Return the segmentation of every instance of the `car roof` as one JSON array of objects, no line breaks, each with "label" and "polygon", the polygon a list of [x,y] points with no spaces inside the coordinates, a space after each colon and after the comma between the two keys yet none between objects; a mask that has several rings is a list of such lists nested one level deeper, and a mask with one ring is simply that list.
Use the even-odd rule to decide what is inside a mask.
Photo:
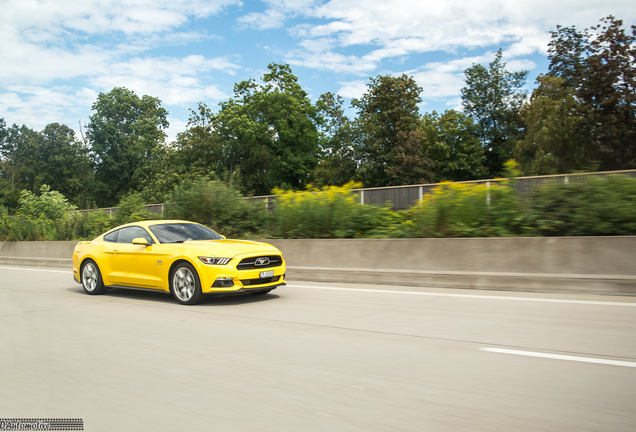
[{"label": "car roof", "polygon": [[120,229],[124,227],[135,226],[140,226],[146,228],[155,225],[162,224],[181,223],[185,223],[201,225],[200,223],[190,221],[182,220],[143,220],[141,221],[133,222],[117,226],[106,232],[105,234],[112,231]]}]

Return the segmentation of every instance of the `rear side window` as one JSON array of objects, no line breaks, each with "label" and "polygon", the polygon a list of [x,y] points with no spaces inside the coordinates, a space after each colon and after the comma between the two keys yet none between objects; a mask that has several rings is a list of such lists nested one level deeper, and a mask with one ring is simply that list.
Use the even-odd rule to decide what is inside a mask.
[{"label": "rear side window", "polygon": [[136,226],[132,226],[130,227],[126,227],[118,230],[119,233],[117,239],[117,243],[132,243],[134,238],[143,238],[147,240],[148,244],[152,244],[153,240],[147,232],[147,231],[140,227]]},{"label": "rear side window", "polygon": [[117,242],[119,231],[120,230],[115,230],[117,231],[114,231],[105,235],[104,236],[104,241],[111,242]]}]

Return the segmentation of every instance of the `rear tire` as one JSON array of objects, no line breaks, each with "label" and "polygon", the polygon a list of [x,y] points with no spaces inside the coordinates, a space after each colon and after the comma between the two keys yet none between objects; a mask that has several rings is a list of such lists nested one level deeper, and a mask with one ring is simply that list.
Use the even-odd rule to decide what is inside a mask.
[{"label": "rear tire", "polygon": [[186,305],[192,305],[197,304],[201,301],[202,295],[200,280],[196,271],[190,263],[184,262],[177,265],[172,273],[170,280],[170,290],[176,300],[180,303]]},{"label": "rear tire", "polygon": [[103,283],[100,270],[95,261],[91,259],[86,259],[82,265],[81,270],[81,283],[86,293],[90,295],[99,295],[105,293],[106,289]]}]

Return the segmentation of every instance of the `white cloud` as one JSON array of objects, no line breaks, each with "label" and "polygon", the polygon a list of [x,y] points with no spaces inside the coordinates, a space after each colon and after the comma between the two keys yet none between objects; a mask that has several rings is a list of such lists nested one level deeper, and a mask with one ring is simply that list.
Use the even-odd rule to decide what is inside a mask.
[{"label": "white cloud", "polygon": [[362,97],[367,91],[367,81],[357,80],[356,81],[346,82],[339,83],[343,86],[338,90],[337,94],[347,98],[354,98],[358,99]]},{"label": "white cloud", "polygon": [[185,131],[187,128],[188,121],[182,119],[170,116],[168,116],[169,127],[166,131],[167,136],[166,139],[166,143],[170,143],[176,141],[178,134]]},{"label": "white cloud", "polygon": [[240,67],[227,56],[211,58],[200,55],[168,56],[154,57],[148,52],[154,48],[162,48],[211,39],[215,36],[193,30],[179,31],[179,27],[195,17],[204,17],[220,12],[229,5],[241,3],[237,0],[94,0],[89,2],[82,0],[22,0],[4,2],[0,16],[0,56],[3,60],[0,70],[0,116],[12,123],[24,123],[38,130],[51,122],[61,122],[74,126],[81,119],[86,120],[90,114],[90,108],[100,91],[109,91],[116,86],[126,86],[140,95],[147,94],[159,97],[164,104],[181,106],[204,99],[217,100],[227,97],[226,93],[217,86],[206,82],[207,75],[215,70],[232,76]]},{"label": "white cloud", "polygon": [[289,17],[309,14],[313,5],[317,2],[314,0],[265,0],[263,3],[267,4],[267,9],[263,12],[251,12],[241,17],[236,20],[241,24],[243,28],[249,28],[257,30],[264,30],[281,28]]},{"label": "white cloud", "polygon": [[341,73],[360,75],[366,75],[377,67],[377,62],[353,55],[344,55],[332,51],[322,52],[311,52],[300,50],[295,50],[287,54],[286,60],[289,64],[307,67],[312,69],[325,70]]},{"label": "white cloud", "polygon": [[[429,52],[454,52],[467,49],[503,47],[508,58],[545,53],[549,39],[549,32],[557,25],[588,27],[597,23],[600,18],[611,13],[632,22],[636,17],[636,11],[631,0],[610,0],[603,2],[592,0],[565,0],[558,2],[547,0],[486,0],[482,1],[466,0],[392,0],[366,0],[363,5],[349,0],[331,0],[310,10],[308,15],[320,19],[323,23],[311,25],[303,23],[290,30],[292,35],[301,39],[300,46],[313,50],[312,58],[302,62],[299,55],[292,56],[299,64],[338,72],[348,70],[333,60],[334,54],[348,48],[357,47],[359,60],[348,57],[347,64],[351,65],[363,63],[370,68],[388,59]],[[324,46],[322,54],[317,52],[320,45]]]},{"label": "white cloud", "polygon": [[[183,32],[166,31],[181,25],[193,16],[208,15],[219,11],[227,5],[241,3],[237,0],[186,0],[178,2],[170,0],[96,0],[89,2],[81,0],[24,0],[7,3],[0,17],[0,56],[3,60],[3,66],[0,70],[0,78],[5,84],[20,83],[44,83],[59,79],[68,80],[80,77],[92,77],[107,73],[114,62],[122,62],[130,55],[137,55],[159,45],[176,45],[212,37],[191,31]],[[235,66],[228,63],[228,72],[234,70]]]},{"label": "white cloud", "polygon": [[46,87],[36,86],[10,86],[4,92],[0,93],[0,112],[10,115],[5,117],[7,123],[24,124],[33,129],[40,130],[50,123],[57,122],[77,127],[80,120],[87,118],[90,107],[96,98],[96,93],[86,88],[75,90],[65,86]]},{"label": "white cloud", "polygon": [[70,30],[94,34],[114,32],[121,32],[129,34],[152,33],[169,29],[184,24],[191,16],[204,17],[218,13],[228,6],[240,4],[240,0],[93,0],[89,1],[81,0],[21,0],[5,2],[0,22],[5,26],[16,27],[21,30],[30,29],[45,29],[59,36]]},{"label": "white cloud", "polygon": [[[464,71],[475,64],[482,64],[486,66],[494,59],[496,53],[489,52],[479,56],[467,57],[455,59],[445,62],[431,62],[423,66],[417,70],[406,71],[405,73],[414,77],[419,86],[423,88],[422,97],[425,100],[448,100],[447,104],[453,106],[458,105],[457,100],[461,106],[461,100],[456,98],[461,93],[461,89],[465,84]],[[506,69],[510,71],[532,70],[536,66],[532,61],[525,59],[519,59],[507,60],[504,53],[503,61],[506,62]]]},{"label": "white cloud", "polygon": [[283,26],[286,16],[284,13],[278,10],[269,9],[263,13],[252,12],[238,19],[238,21],[246,27],[258,30],[263,30],[279,28]]},{"label": "white cloud", "polygon": [[199,76],[204,73],[213,70],[233,71],[237,66],[225,58],[210,59],[197,55],[193,55],[182,58],[152,58],[148,59],[136,58],[126,62],[112,64],[108,73],[94,77],[91,81],[95,87],[105,89],[121,86],[126,87],[141,95],[148,94],[159,98],[165,105],[184,105],[203,100],[220,100],[229,96],[217,87],[219,86],[203,84]]}]

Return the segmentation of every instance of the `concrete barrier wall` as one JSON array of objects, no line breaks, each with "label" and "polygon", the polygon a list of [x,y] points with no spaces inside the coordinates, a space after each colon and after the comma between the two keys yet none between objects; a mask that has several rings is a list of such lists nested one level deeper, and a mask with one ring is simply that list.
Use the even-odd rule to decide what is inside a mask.
[{"label": "concrete barrier wall", "polygon": [[0,265],[36,266],[41,267],[66,268],[72,269],[72,256],[73,250],[77,242],[75,241],[30,241],[28,242],[0,242]]},{"label": "concrete barrier wall", "polygon": [[[283,252],[288,264],[288,280],[298,280],[460,288],[568,292],[582,292],[604,294],[636,295],[636,237],[563,237],[557,238],[397,239],[302,239],[268,240]],[[0,242],[0,265],[32,265],[44,267],[71,268],[71,252],[77,242]]]},{"label": "concrete barrier wall", "polygon": [[268,241],[283,251],[290,266],[417,270],[442,271],[543,273],[566,274],[599,274],[636,275],[636,237],[562,237],[558,238],[462,238],[440,239],[335,239],[315,240],[293,239]]},{"label": "concrete barrier wall", "polygon": [[269,241],[282,250],[290,270],[288,275],[302,280],[435,287],[553,292],[569,292],[620,295],[636,295],[636,237],[562,237],[558,238],[468,238],[446,239],[373,239],[275,240]]}]

